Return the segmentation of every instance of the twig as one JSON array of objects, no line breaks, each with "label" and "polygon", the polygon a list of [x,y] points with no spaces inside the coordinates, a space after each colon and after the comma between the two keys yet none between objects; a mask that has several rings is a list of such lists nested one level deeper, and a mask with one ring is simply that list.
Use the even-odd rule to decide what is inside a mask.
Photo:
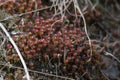
[{"label": "twig", "polygon": [[5,37],[0,45],[0,48],[3,46],[6,40],[6,39]]},{"label": "twig", "polygon": [[64,62],[66,60],[67,52],[67,50],[65,46],[64,48]]},{"label": "twig", "polygon": [[38,9],[27,12],[19,14],[16,14],[12,16],[6,17],[5,19],[1,20],[0,21],[1,22],[5,21],[9,19],[16,18],[14,17],[19,17],[30,13],[40,11],[47,9],[51,8],[50,7],[50,6],[40,9]]},{"label": "twig", "polygon": [[99,0],[96,0],[96,4],[95,2],[94,6],[91,0],[88,0],[88,1],[92,7],[92,10],[95,10],[95,7],[99,4]]},{"label": "twig", "polygon": [[112,14],[105,8],[101,5],[99,5],[102,10],[107,13],[107,15],[113,19],[114,20],[118,22],[120,21],[120,18],[115,17],[113,14]]},{"label": "twig", "polygon": [[[53,7],[55,12],[54,15],[55,16],[59,14],[61,15],[61,19],[63,20],[65,16],[65,13],[72,2],[74,0],[68,1],[70,0],[55,0],[51,1],[53,2],[51,9]],[[57,7],[59,8],[56,8]]]},{"label": "twig", "polygon": [[101,69],[100,71],[104,77],[108,80],[110,80]]},{"label": "twig", "polygon": [[[90,48],[91,54],[91,58],[92,56],[92,45],[91,40],[88,34],[86,22],[85,18],[78,4],[78,1],[76,0],[74,2],[74,6],[79,12],[80,13],[84,23],[84,27],[86,35],[88,39]],[[92,59],[90,58],[88,61],[90,61]]]},{"label": "twig", "polygon": [[17,46],[14,41],[11,37],[8,32],[2,24],[1,22],[0,25],[0,26],[3,31],[3,33],[4,31],[6,35],[9,39],[9,40],[18,54],[19,57],[21,61],[25,71],[27,78],[27,80],[30,80],[30,78],[28,70],[24,60]]},{"label": "twig", "polygon": [[4,33],[0,32],[0,36],[1,34],[0,38],[3,38],[3,40],[0,45],[0,48],[2,48],[3,44],[4,44],[6,39],[3,34]]},{"label": "twig", "polygon": [[4,65],[3,66],[0,70],[0,74],[2,71],[6,66],[7,65],[9,64],[7,63]]},{"label": "twig", "polygon": [[[27,70],[30,72],[37,73],[43,75],[52,76],[50,77],[55,77],[67,80],[74,80],[76,79],[69,78],[62,76],[60,76],[52,74],[41,72],[29,69]],[[13,68],[16,69],[25,70],[23,68],[14,66],[12,65],[6,65],[2,63],[1,65],[0,63],[0,65]]]},{"label": "twig", "polygon": [[120,60],[112,54],[106,51],[105,50],[105,55],[108,55],[112,57],[117,61],[120,63]]},{"label": "twig", "polygon": [[81,78],[88,72],[84,72],[80,77]]}]

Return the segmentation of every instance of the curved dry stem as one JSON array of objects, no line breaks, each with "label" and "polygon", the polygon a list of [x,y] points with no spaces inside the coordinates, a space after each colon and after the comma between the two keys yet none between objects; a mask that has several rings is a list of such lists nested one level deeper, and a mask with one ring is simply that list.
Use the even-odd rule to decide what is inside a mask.
[{"label": "curved dry stem", "polygon": [[[66,9],[69,7],[70,3],[74,2],[73,3],[74,5],[74,9],[79,11],[80,14],[82,18],[83,19],[85,32],[89,42],[91,52],[91,56],[92,58],[92,47],[91,40],[88,34],[87,28],[86,21],[81,9],[80,8],[77,0],[72,1],[74,0],[69,1],[67,0],[66,1],[64,0],[59,1],[61,0],[52,0],[53,4],[52,7],[56,8],[55,9],[55,15],[56,15],[60,12],[61,15],[62,21],[65,16],[65,12],[69,10]],[[57,13],[56,5],[58,7],[58,11],[60,11]],[[77,17],[77,14],[74,15]],[[86,3],[88,3],[87,0]],[[91,60],[91,58],[89,59]],[[67,5],[67,3],[68,3],[68,4]],[[86,10],[86,7],[85,8]]]},{"label": "curved dry stem", "polygon": [[111,53],[110,53],[106,51],[105,50],[105,55],[111,56],[113,58],[118,62],[120,63],[120,60]]},{"label": "curved dry stem", "polygon": [[14,41],[11,37],[8,32],[2,24],[1,22],[0,25],[0,26],[3,31],[3,33],[4,31],[6,35],[9,39],[9,40],[18,54],[18,56],[19,56],[25,71],[27,78],[27,80],[30,80],[30,78],[28,70],[24,60],[17,46]]},{"label": "curved dry stem", "polygon": [[[76,0],[74,2],[74,6],[79,12],[80,13],[84,23],[84,27],[86,35],[88,39],[90,48],[91,54],[91,58],[92,56],[92,45],[91,40],[88,34],[86,21],[81,9],[80,8],[78,4],[78,1]],[[90,58],[88,61],[90,61],[92,59]]]}]

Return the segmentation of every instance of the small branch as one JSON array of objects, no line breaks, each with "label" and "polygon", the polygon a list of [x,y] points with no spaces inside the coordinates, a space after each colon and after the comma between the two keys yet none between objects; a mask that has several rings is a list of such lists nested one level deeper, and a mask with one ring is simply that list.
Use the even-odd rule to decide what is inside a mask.
[{"label": "small branch", "polygon": [[11,37],[8,32],[2,24],[1,22],[0,25],[0,26],[3,31],[3,33],[4,31],[6,35],[11,43],[18,54],[19,57],[21,61],[25,71],[27,78],[27,80],[30,80],[30,78],[28,70],[24,60],[17,46],[14,41]]},{"label": "small branch", "polygon": [[99,4],[99,0],[96,0],[96,3],[94,5],[91,0],[88,0],[88,1],[92,7],[92,10],[95,10],[95,7]]},{"label": "small branch", "polygon": [[[78,1],[76,0],[74,2],[74,6],[79,12],[80,13],[84,23],[84,27],[86,35],[88,39],[90,48],[91,53],[91,57],[92,57],[92,45],[91,40],[88,34],[87,28],[86,21],[81,9],[80,8],[78,4]],[[89,59],[91,60],[91,58]],[[89,61],[89,60],[88,59],[88,61]]]},{"label": "small branch", "polygon": [[101,69],[100,71],[104,77],[108,80],[110,80]]},{"label": "small branch", "polygon": [[[52,1],[53,3],[51,8],[54,8],[55,14],[54,12],[54,16],[58,15],[59,13],[61,16],[62,21],[63,20],[65,16],[65,14],[68,8],[72,2],[73,0],[68,1],[70,0],[54,0]],[[58,8],[57,9],[57,7],[58,7]]]},{"label": "small branch", "polygon": [[[3,34],[4,33],[0,32],[0,36],[1,34],[0,38],[2,38],[4,39],[3,40],[0,45],[0,48],[2,48],[6,40],[6,39]],[[1,39],[1,40],[2,40],[2,39]]]},{"label": "small branch", "polygon": [[120,60],[112,54],[108,52],[105,51],[105,55],[109,55],[110,56],[120,63]]},{"label": "small branch", "polygon": [[50,6],[40,9],[38,9],[27,12],[19,14],[16,14],[12,16],[6,17],[5,19],[1,20],[0,21],[1,22],[5,21],[9,19],[14,19],[12,18],[18,17],[31,13],[44,10],[47,9],[48,9],[52,6]]},{"label": "small branch", "polygon": [[[41,72],[29,69],[27,70],[30,72],[31,72],[43,75],[47,76],[60,78],[66,80],[76,80],[74,79],[62,76],[52,74]],[[16,69],[25,70],[23,68],[14,66],[9,64],[6,64],[8,65],[1,63],[3,64],[0,64],[1,65],[3,66],[12,68]]]}]

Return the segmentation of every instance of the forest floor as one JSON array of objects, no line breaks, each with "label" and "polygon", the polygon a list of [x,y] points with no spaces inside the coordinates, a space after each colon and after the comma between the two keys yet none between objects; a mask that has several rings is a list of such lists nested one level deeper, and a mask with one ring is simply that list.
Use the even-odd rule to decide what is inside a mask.
[{"label": "forest floor", "polygon": [[[19,48],[22,55],[25,60],[25,62],[29,69],[28,70],[30,74],[31,80],[120,80],[120,0],[97,0],[90,3],[88,0],[87,7],[83,0],[79,4],[82,9],[82,13],[80,13],[79,9],[75,8],[79,12],[72,10],[74,2],[70,2],[70,7],[65,11],[61,12],[61,9],[58,7],[67,7],[63,5],[51,5],[54,7],[48,7],[53,3],[51,2],[47,3],[48,0],[39,0],[35,3],[30,0],[11,1],[5,2],[0,0],[0,23],[4,25],[8,32],[16,43]],[[4,31],[0,27],[0,80],[26,80],[26,76],[19,57],[16,51],[13,46],[10,42]],[[87,25],[87,33],[85,29],[85,23]],[[91,49],[93,53],[92,58],[90,53]],[[58,10],[56,13],[53,11],[57,9]],[[70,1],[64,4],[68,5]],[[39,40],[42,43],[39,46]],[[42,30],[38,32],[36,29]],[[84,17],[86,21],[84,24]],[[76,42],[76,43],[69,42],[71,41]],[[76,40],[73,39],[74,35]],[[16,5],[20,5],[17,8]],[[74,32],[74,30],[77,31],[78,32]],[[88,43],[91,42],[91,45]],[[76,49],[81,48],[78,50]],[[37,54],[30,54],[35,53]],[[60,0],[63,1],[65,0]],[[43,29],[43,34],[42,32]],[[52,32],[53,29],[53,34]]]}]

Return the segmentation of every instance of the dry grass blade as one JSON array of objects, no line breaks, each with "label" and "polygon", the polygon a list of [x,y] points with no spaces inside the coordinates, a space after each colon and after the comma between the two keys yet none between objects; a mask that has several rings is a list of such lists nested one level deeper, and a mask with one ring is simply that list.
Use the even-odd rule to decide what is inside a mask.
[{"label": "dry grass blade", "polygon": [[18,56],[19,56],[25,71],[27,78],[27,80],[30,80],[30,78],[28,70],[25,62],[17,46],[14,41],[9,34],[5,28],[2,24],[1,22],[0,25],[0,26],[3,31],[3,33],[4,31],[6,35],[9,39],[11,43],[15,49],[18,54]]},{"label": "dry grass blade", "polygon": [[[81,9],[80,8],[78,4],[78,1],[76,0],[74,2],[74,6],[79,12],[80,13],[84,23],[84,27],[86,35],[88,39],[91,52],[91,58],[92,56],[92,45],[91,40],[88,34],[86,21]],[[88,61],[90,61],[92,59],[90,58]]]},{"label": "dry grass blade", "polygon": [[116,61],[120,63],[120,60],[112,54],[108,52],[105,52],[105,55],[108,55],[115,59]]}]

